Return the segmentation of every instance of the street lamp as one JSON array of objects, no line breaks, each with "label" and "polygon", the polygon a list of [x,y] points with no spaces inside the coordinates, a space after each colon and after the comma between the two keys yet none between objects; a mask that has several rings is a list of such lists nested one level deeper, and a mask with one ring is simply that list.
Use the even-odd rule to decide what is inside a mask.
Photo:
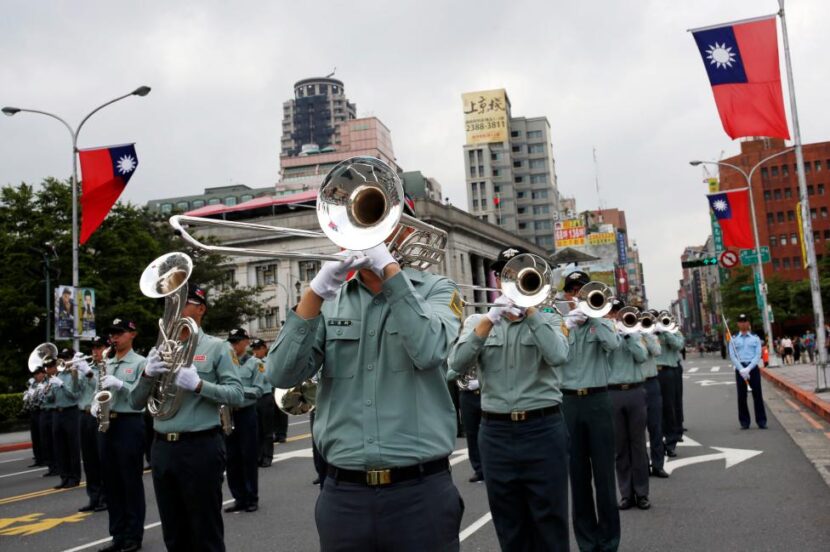
[{"label": "street lamp", "polygon": [[763,164],[772,159],[790,152],[796,149],[791,147],[764,158],[752,167],[748,173],[739,166],[724,161],[706,161],[696,160],[690,161],[690,166],[698,166],[702,164],[724,166],[733,169],[744,177],[748,190],[755,249],[756,261],[755,269],[759,275],[760,291],[762,302],[762,317],[770,358],[774,358],[775,354],[773,346],[772,330],[770,321],[767,294],[767,287],[765,282],[756,217],[751,184],[752,177],[757,169]]},{"label": "street lamp", "polygon": [[[73,167],[71,180],[72,194],[72,282],[73,289],[77,289],[79,285],[79,266],[78,257],[79,253],[78,232],[78,212],[77,189],[78,181],[77,170],[78,136],[81,129],[90,117],[105,107],[131,96],[143,97],[150,93],[151,88],[147,86],[140,86],[131,92],[118,97],[103,104],[94,109],[83,118],[75,130],[62,118],[54,114],[45,111],[7,106],[2,108],[2,112],[9,117],[21,112],[39,114],[58,120],[68,129],[72,139],[72,163]],[[73,334],[73,346],[75,350],[79,350],[79,336]]]}]

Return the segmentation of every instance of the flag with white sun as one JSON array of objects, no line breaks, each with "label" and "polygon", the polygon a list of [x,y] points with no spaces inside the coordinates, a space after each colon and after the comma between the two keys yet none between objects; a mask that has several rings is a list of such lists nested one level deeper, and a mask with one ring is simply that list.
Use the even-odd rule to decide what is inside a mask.
[{"label": "flag with white sun", "polygon": [[126,144],[116,146],[79,150],[82,178],[82,192],[81,196],[82,220],[80,243],[84,244],[104,220],[137,168],[138,160],[134,144]]}]

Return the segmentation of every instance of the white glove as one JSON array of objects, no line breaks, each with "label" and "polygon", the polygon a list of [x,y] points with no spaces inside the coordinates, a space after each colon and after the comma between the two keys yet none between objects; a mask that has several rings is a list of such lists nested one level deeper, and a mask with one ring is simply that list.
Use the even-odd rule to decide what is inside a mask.
[{"label": "white glove", "polygon": [[107,375],[102,378],[101,383],[102,387],[106,389],[110,389],[119,390],[123,387],[123,381],[116,377],[112,375]]},{"label": "white glove", "polygon": [[198,375],[196,367],[192,365],[190,366],[181,368],[176,378],[176,385],[181,388],[191,391],[195,390],[201,380]]},{"label": "white glove", "polygon": [[79,352],[74,354],[73,361],[73,365],[78,371],[82,375],[86,375],[92,370],[88,363],[85,359],[85,355]]},{"label": "white glove", "polygon": [[521,314],[520,309],[514,305],[513,301],[503,295],[494,300],[494,306],[491,307],[485,316],[495,325],[499,324],[504,316],[512,314],[517,316]]},{"label": "white glove", "polygon": [[154,377],[160,375],[169,371],[169,369],[161,358],[156,349],[152,348],[147,358],[147,362],[144,369],[144,373],[149,377]]},{"label": "white glove", "polygon": [[90,413],[93,417],[97,417],[98,413],[100,409],[100,404],[97,402],[93,402],[91,405],[90,409]]},{"label": "white glove", "polygon": [[62,387],[64,384],[62,380],[56,376],[52,376],[49,380],[50,384],[56,387]]},{"label": "white glove", "polygon": [[41,393],[44,389],[46,385],[46,383],[44,382],[40,382],[37,386],[37,390]]},{"label": "white glove", "polygon": [[588,318],[587,314],[582,311],[578,309],[574,309],[569,312],[565,317],[565,323],[567,328],[570,329],[580,326],[586,322]]},{"label": "white glove", "polygon": [[747,367],[746,367],[739,370],[740,375],[744,378],[743,379],[747,380],[749,379],[751,370]]},{"label": "white glove", "polygon": [[479,380],[475,379],[471,380],[470,380],[468,384],[468,389],[471,391],[479,390],[480,386]]},{"label": "white glove", "polygon": [[385,243],[382,243],[363,252],[370,261],[370,268],[377,274],[382,277],[383,276],[384,268],[390,264],[398,263],[396,261],[389,251]]},{"label": "white glove", "polygon": [[33,393],[33,391],[31,390],[26,390],[23,395],[23,401],[25,401],[29,400]]},{"label": "white glove", "polygon": [[320,270],[310,283],[310,286],[314,293],[324,300],[330,300],[334,298],[349,272],[370,266],[371,261],[369,258],[355,252],[347,251],[341,253],[344,257],[344,261],[328,261],[322,265]]}]

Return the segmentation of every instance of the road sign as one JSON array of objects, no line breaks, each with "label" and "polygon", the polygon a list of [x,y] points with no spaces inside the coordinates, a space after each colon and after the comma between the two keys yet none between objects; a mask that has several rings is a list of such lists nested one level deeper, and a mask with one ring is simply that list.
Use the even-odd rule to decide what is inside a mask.
[{"label": "road sign", "polygon": [[720,265],[725,268],[731,268],[737,265],[739,259],[738,255],[733,251],[726,250],[719,256]]},{"label": "road sign", "polygon": [[717,257],[707,257],[699,259],[686,261],[681,262],[682,268],[692,268],[717,265],[718,261]]},{"label": "road sign", "polygon": [[[742,249],[740,252],[740,258],[741,264],[745,266],[757,264],[757,257],[754,249]],[[768,263],[771,261],[770,250],[768,246],[761,246],[761,257],[762,263]]]}]

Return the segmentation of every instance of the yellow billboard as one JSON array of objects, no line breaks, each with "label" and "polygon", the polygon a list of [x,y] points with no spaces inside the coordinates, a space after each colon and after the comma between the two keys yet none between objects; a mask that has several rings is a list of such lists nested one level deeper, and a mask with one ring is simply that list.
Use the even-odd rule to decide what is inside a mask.
[{"label": "yellow billboard", "polygon": [[557,248],[576,246],[584,246],[585,242],[586,230],[581,219],[569,219],[555,223],[555,247]]},{"label": "yellow billboard", "polygon": [[505,89],[499,89],[464,93],[462,96],[464,108],[466,135],[466,141],[468,145],[484,143],[501,142],[507,141],[509,128],[506,93]]},{"label": "yellow billboard", "polygon": [[616,236],[615,232],[601,232],[599,233],[591,233],[587,235],[589,245],[601,245],[612,244],[616,243]]}]

